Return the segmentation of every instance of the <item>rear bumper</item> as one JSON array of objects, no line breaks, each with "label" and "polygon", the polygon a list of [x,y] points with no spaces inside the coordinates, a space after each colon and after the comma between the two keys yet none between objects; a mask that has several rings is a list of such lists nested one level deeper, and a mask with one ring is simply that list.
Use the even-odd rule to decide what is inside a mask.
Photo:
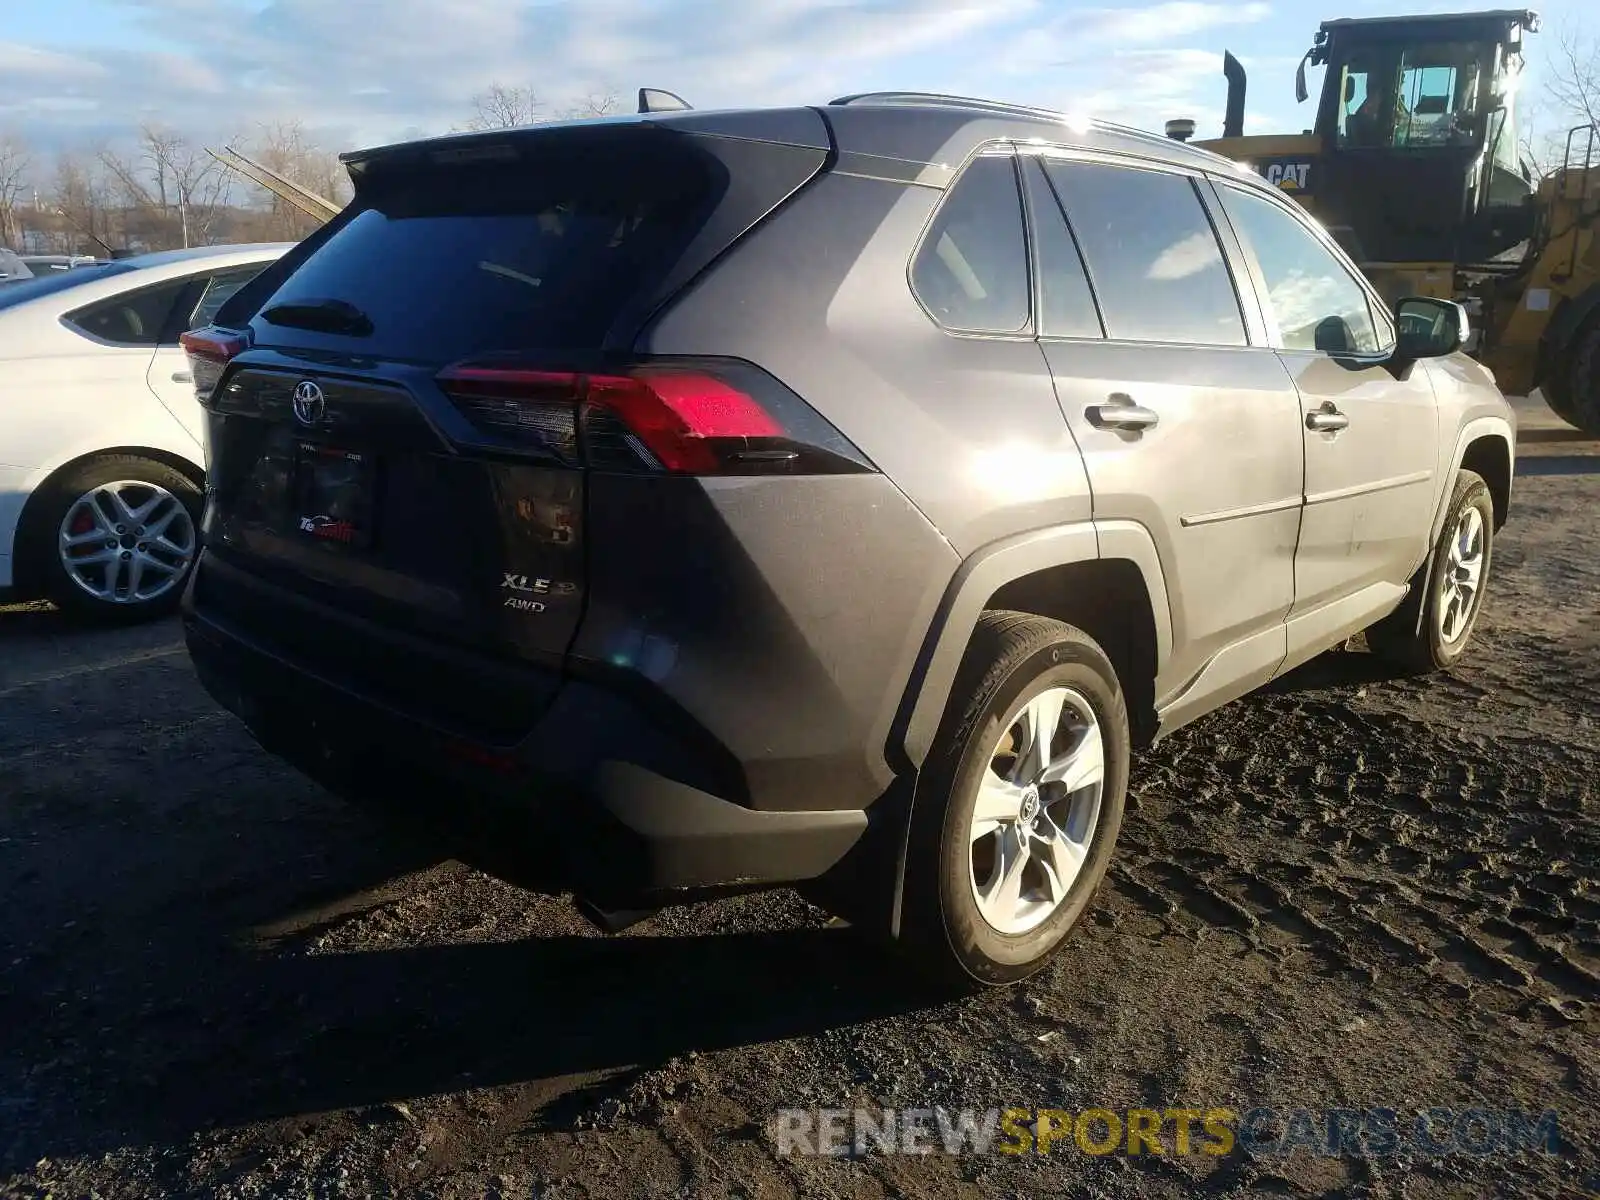
[{"label": "rear bumper", "polygon": [[[521,846],[494,846],[496,858],[525,848],[527,863],[557,868],[562,886],[615,906],[669,900],[674,894],[721,888],[771,886],[817,879],[841,861],[868,828],[864,810],[758,811],[683,781],[717,777],[716,765],[701,762],[696,749],[629,698],[590,681],[564,680],[530,734],[512,747],[496,746],[405,711],[295,660],[264,637],[231,624],[226,613],[196,607],[194,579],[183,604],[188,650],[201,683],[216,701],[243,721],[262,745],[335,792],[370,808],[423,806],[447,821],[481,812],[495,816],[496,839],[510,830]],[[373,645],[382,643],[382,632],[371,631]],[[549,678],[530,685],[549,691]],[[305,615],[286,610],[286,621]]]}]

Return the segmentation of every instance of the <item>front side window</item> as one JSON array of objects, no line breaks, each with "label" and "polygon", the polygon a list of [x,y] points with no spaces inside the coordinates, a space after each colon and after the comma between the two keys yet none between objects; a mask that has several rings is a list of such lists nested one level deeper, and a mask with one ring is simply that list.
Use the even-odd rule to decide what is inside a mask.
[{"label": "front side window", "polygon": [[1226,184],[1218,188],[1229,221],[1256,259],[1268,290],[1267,302],[1279,330],[1279,348],[1340,354],[1376,353],[1381,347],[1366,291],[1319,239],[1295,217],[1268,199]]},{"label": "front side window", "polygon": [[963,332],[1019,333],[1029,326],[1030,304],[1027,247],[1016,171],[1011,156],[984,155],[974,160],[951,186],[913,263],[911,281],[917,296],[943,328]]},{"label": "front side window", "polygon": [[1238,297],[1218,239],[1189,176],[1088,162],[1051,160],[1045,168],[1063,204],[1085,258],[1109,339],[1230,346],[1248,344]]}]

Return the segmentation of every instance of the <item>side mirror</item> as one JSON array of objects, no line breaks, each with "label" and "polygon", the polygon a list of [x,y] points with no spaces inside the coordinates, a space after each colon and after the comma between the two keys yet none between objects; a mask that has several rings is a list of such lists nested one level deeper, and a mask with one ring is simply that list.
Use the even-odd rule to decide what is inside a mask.
[{"label": "side mirror", "polygon": [[1456,302],[1430,297],[1408,297],[1400,300],[1396,307],[1397,343],[1394,357],[1410,361],[1448,356],[1460,350],[1468,343],[1471,332],[1469,317],[1465,308]]}]

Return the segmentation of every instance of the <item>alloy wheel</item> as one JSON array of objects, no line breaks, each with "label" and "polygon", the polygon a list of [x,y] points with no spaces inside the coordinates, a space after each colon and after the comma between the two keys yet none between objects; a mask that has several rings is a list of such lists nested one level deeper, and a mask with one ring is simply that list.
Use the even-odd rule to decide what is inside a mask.
[{"label": "alloy wheel", "polygon": [[1461,639],[1470,624],[1481,597],[1486,541],[1484,520],[1479,507],[1468,507],[1460,516],[1449,545],[1438,607],[1439,633],[1445,645],[1452,645]]},{"label": "alloy wheel", "polygon": [[1103,734],[1087,699],[1072,687],[1052,687],[1027,701],[992,748],[980,785],[970,829],[970,880],[973,898],[983,919],[1000,934],[1019,935],[1038,927],[1062,905],[1086,862],[1098,823],[1105,780],[1105,748]]},{"label": "alloy wheel", "polygon": [[197,539],[195,525],[187,506],[169,490],[147,481],[123,480],[103,484],[81,495],[66,511],[58,532],[58,560],[73,583],[96,600],[116,606],[156,601],[181,584],[194,558]]}]

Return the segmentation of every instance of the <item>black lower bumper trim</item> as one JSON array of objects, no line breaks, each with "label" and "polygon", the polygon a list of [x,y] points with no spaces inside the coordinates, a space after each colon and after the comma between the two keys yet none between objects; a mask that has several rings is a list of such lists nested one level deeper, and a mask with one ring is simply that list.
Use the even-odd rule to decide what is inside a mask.
[{"label": "black lower bumper trim", "polygon": [[617,756],[618,747],[660,745],[662,734],[625,702],[586,683],[564,682],[555,707],[573,724],[589,711],[592,725],[614,732],[593,758],[541,762],[538,731],[519,752],[466,745],[459,734],[399,712],[284,661],[213,619],[189,609],[184,618],[189,652],[200,681],[217,702],[243,720],[262,745],[336,792],[373,809],[414,797],[446,818],[480,804],[511,820],[497,825],[497,837],[525,840],[532,860],[559,859],[565,885],[611,907],[646,906],[685,893],[799,883],[823,875],[848,855],[868,826],[862,810],[777,812],[752,810]]}]

